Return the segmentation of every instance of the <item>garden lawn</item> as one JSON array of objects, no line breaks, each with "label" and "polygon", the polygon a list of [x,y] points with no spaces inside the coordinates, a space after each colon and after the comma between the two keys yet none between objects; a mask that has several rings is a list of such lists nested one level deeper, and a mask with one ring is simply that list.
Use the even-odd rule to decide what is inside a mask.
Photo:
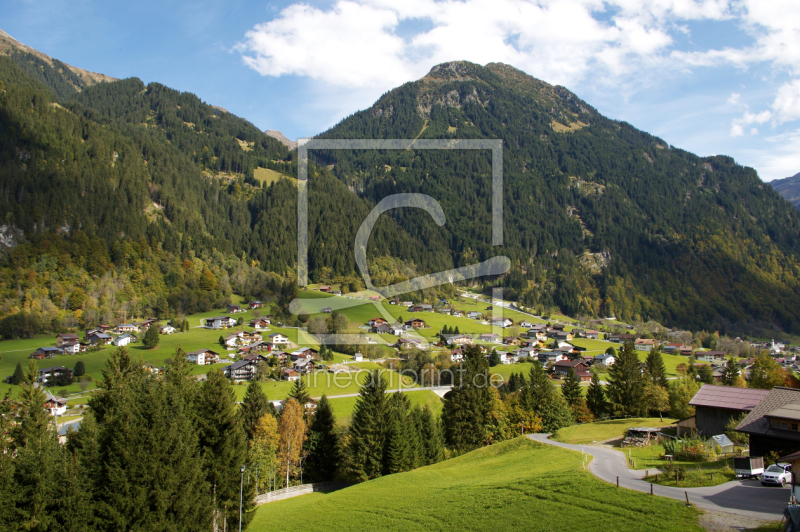
[{"label": "garden lawn", "polygon": [[560,429],[551,438],[562,443],[575,444],[584,444],[600,442],[616,438],[622,438],[623,434],[631,427],[663,427],[672,424],[675,420],[665,418],[663,422],[658,418],[629,418],[625,419],[613,420],[577,425]]},{"label": "garden lawn", "polygon": [[328,494],[317,493],[259,506],[248,530],[252,532],[285,531],[331,532],[361,530],[421,531],[493,531],[612,530],[616,532],[637,532],[653,525],[662,532],[703,531],[697,522],[698,510],[686,507],[682,502],[617,488],[596,478],[582,468],[582,458],[580,453],[536,443],[526,438],[519,438],[477,450],[457,458],[407,473],[390,475]]},{"label": "garden lawn", "polygon": [[704,468],[687,466],[681,467],[681,471],[677,482],[675,472],[654,474],[645,477],[644,481],[666,486],[691,488],[697,487],[715,486],[736,479],[735,472],[727,463],[723,462],[714,467]]}]

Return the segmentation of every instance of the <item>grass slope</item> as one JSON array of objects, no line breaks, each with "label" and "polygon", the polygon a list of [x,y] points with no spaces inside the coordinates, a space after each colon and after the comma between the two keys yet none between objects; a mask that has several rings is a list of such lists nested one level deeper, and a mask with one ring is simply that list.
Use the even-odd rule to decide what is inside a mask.
[{"label": "grass slope", "polygon": [[551,438],[557,441],[570,444],[584,444],[605,441],[614,438],[621,438],[626,430],[631,427],[661,427],[668,426],[676,421],[674,420],[665,418],[662,422],[660,418],[627,418],[572,426],[563,428],[557,431]]},{"label": "grass slope", "polygon": [[312,531],[392,530],[396,531],[487,530],[498,532],[505,530],[613,530],[618,532],[637,531],[652,527],[662,531],[702,531],[697,522],[697,511],[679,502],[618,488],[597,479],[582,468],[582,454],[532,442],[524,437],[477,450],[460,457],[408,473],[391,475],[329,494],[313,494],[261,506],[249,528],[251,532],[283,531]]},{"label": "grass slope", "polygon": [[[352,397],[338,398],[332,397],[330,401],[338,424],[341,426],[349,425],[357,399],[357,397]],[[427,390],[426,391],[410,392],[406,394],[410,401],[412,406],[417,405],[423,406],[428,405],[433,413],[437,417],[440,415],[443,408],[443,403],[440,397],[431,391]]]}]

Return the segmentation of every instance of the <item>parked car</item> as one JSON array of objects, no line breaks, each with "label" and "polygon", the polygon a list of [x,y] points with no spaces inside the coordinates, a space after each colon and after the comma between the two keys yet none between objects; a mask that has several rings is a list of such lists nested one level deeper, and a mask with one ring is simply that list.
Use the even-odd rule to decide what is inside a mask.
[{"label": "parked car", "polygon": [[764,464],[763,457],[738,457],[734,459],[734,464],[735,476],[738,478],[750,478],[759,477],[764,471]]},{"label": "parked car", "polygon": [[791,484],[792,480],[791,465],[787,463],[781,463],[779,464],[770,465],[762,475],[761,480],[762,485],[767,485],[767,484],[784,486],[788,483]]}]

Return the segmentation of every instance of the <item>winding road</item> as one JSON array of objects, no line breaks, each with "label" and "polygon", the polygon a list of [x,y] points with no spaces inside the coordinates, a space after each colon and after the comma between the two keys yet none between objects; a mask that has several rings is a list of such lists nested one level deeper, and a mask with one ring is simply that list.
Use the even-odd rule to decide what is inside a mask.
[{"label": "winding road", "polygon": [[[687,492],[689,502],[700,508],[734,514],[764,520],[779,520],[789,499],[789,488],[781,488],[763,487],[758,480],[735,480],[714,487],[691,488],[677,488],[653,484],[653,494],[685,501]],[[531,434],[529,438],[540,443],[551,445],[589,454],[594,458],[589,465],[589,471],[601,480],[614,484],[619,476],[619,486],[650,494],[651,484],[642,480],[645,471],[629,470],[624,453],[609,448],[587,445],[583,446],[567,444],[551,440],[549,434]]]}]

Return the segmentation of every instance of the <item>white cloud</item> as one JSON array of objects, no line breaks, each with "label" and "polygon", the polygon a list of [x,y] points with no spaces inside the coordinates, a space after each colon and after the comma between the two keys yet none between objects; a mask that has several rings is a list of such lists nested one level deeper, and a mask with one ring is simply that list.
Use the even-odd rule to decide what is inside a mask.
[{"label": "white cloud", "polygon": [[771,108],[775,111],[775,118],[778,123],[782,123],[799,119],[800,117],[800,79],[796,79],[789,83],[785,83],[780,87]]},{"label": "white cloud", "polygon": [[744,134],[743,126],[740,124],[734,122],[731,127],[731,136],[735,137],[739,136],[743,136]]}]

